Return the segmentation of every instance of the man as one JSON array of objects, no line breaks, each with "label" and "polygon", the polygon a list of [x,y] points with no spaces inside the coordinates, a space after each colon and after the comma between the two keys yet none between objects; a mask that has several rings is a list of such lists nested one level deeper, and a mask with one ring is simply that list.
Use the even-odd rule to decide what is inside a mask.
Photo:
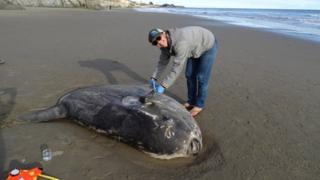
[{"label": "man", "polygon": [[[155,92],[162,93],[173,84],[183,69],[185,62],[187,63],[185,74],[187,80],[188,94],[188,99],[184,106],[190,111],[191,115],[195,117],[197,115],[203,110],[207,93],[209,80],[213,63],[217,52],[218,44],[212,32],[204,28],[195,26],[181,28],[171,29],[164,31],[158,28],[150,30],[148,39],[151,44],[160,48],[161,52],[158,64],[153,74],[152,74],[150,82],[154,88]],[[169,72],[163,77],[162,81],[156,82],[163,73],[166,67],[169,63],[171,61]]]}]

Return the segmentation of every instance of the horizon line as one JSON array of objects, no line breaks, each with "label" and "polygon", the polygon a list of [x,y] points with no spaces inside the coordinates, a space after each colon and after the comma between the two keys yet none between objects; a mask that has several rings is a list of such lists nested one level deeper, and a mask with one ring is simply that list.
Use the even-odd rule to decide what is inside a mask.
[{"label": "horizon line", "polygon": [[[173,4],[174,6],[178,6],[176,7],[162,7],[165,8],[199,8],[206,9],[210,8],[219,9],[252,9],[269,10],[313,10],[320,11],[320,8],[318,9],[295,8],[269,8],[253,7],[205,7],[193,6],[189,6],[177,5]],[[163,4],[159,5],[160,4],[154,4],[158,6],[164,5]],[[158,8],[157,6],[156,8]],[[161,6],[160,8],[162,8]]]}]

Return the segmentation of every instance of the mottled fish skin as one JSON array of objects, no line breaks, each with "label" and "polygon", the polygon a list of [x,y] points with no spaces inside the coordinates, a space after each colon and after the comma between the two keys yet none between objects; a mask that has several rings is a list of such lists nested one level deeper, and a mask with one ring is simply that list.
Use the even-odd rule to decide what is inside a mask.
[{"label": "mottled fish skin", "polygon": [[140,149],[154,157],[164,159],[169,159],[177,157],[186,157],[198,154],[202,147],[202,139],[201,132],[195,120],[183,106],[175,100],[163,94],[157,94],[153,96],[150,103],[143,103],[138,100],[150,91],[149,86],[133,85],[104,85],[102,86],[94,86],[77,89],[70,92],[60,98],[55,106],[46,109],[41,111],[34,112],[21,116],[22,119],[29,120],[36,122],[46,121],[54,119],[66,117],[74,120],[79,123],[104,133],[112,137],[116,137],[122,141]]}]

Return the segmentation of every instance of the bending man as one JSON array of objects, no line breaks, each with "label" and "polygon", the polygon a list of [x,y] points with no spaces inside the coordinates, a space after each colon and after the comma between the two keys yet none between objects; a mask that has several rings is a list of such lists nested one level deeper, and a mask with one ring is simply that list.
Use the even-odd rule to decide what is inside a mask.
[{"label": "bending man", "polygon": [[[188,94],[188,100],[184,105],[190,112],[192,116],[195,116],[201,112],[204,107],[208,89],[208,83],[211,75],[211,71],[215,58],[217,52],[218,44],[216,39],[212,32],[204,28],[195,26],[188,27],[171,29],[165,31],[157,28],[150,31],[148,39],[151,44],[160,48],[161,52],[158,64],[154,72],[151,77],[151,84],[156,84],[155,89],[156,93],[162,93],[173,84],[183,69],[185,62],[187,63],[185,75],[187,80]],[[157,81],[164,71],[171,60],[172,62],[168,73],[164,75],[162,81]]]}]

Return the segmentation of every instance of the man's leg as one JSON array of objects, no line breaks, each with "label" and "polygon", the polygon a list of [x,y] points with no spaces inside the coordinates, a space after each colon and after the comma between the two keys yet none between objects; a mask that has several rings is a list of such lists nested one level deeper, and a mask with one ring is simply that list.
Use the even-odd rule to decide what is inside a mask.
[{"label": "man's leg", "polygon": [[203,108],[205,103],[206,95],[207,97],[208,84],[211,74],[212,67],[217,53],[218,45],[217,41],[216,41],[213,48],[212,48],[204,53],[199,59],[199,65],[197,68],[197,69],[198,91],[195,105],[200,108]]},{"label": "man's leg", "polygon": [[187,61],[186,69],[185,72],[185,76],[187,80],[188,100],[187,102],[191,105],[195,105],[196,101],[197,91],[197,83],[195,67],[196,65],[196,60],[192,59],[194,58],[189,58]]}]

